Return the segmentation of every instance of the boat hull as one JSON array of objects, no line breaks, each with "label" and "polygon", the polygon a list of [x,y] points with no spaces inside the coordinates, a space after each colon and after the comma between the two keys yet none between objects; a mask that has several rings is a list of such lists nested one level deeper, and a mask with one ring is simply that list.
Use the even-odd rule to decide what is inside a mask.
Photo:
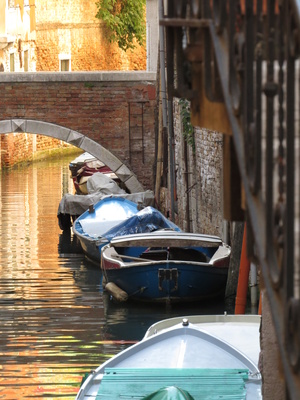
[{"label": "boat hull", "polygon": [[80,242],[81,247],[84,254],[86,258],[96,265],[100,266],[100,256],[99,249],[97,245],[97,240],[92,239],[83,235],[79,235],[78,232],[76,236],[77,236]]},{"label": "boat hull", "polygon": [[128,299],[150,302],[187,302],[203,300],[203,299],[224,296],[228,272],[228,268],[218,267],[213,267],[210,265],[200,265],[188,263],[167,261],[148,265],[141,264],[130,267],[124,267],[120,269],[114,268],[105,268],[104,276],[107,282],[112,282],[128,294]]}]

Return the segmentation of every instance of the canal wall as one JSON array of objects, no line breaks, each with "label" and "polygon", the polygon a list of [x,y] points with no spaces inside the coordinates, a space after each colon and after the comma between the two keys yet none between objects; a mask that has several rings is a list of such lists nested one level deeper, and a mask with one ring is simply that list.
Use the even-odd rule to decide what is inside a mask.
[{"label": "canal wall", "polygon": [[[6,134],[0,135],[0,168],[10,168],[24,162],[30,162],[39,159],[51,156],[51,154],[73,147],[61,140],[41,135],[35,135],[28,133],[15,133],[13,134]],[[74,147],[74,152],[77,150]]]}]

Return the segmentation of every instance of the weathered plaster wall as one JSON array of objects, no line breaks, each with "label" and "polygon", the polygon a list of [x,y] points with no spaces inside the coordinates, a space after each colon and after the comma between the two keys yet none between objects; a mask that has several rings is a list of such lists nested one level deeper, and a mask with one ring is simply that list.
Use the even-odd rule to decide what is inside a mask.
[{"label": "weathered plaster wall", "polygon": [[109,43],[105,27],[102,21],[96,18],[97,8],[95,2],[86,0],[73,0],[69,1],[53,0],[36,0],[36,31],[37,35],[36,39],[37,45],[37,71],[60,71],[60,59],[69,59],[71,64],[70,70],[75,71],[116,70],[146,70],[146,47],[141,47],[138,43],[136,49],[125,52],[118,48],[117,43]]},{"label": "weathered plaster wall", "polygon": [[223,205],[222,201],[223,191],[222,187],[223,183],[223,178],[222,174],[223,166],[223,139],[221,134],[196,127],[194,130],[195,146],[195,151],[193,151],[192,146],[186,143],[183,134],[183,129],[181,113],[181,107],[177,98],[174,102],[174,125],[176,190],[178,206],[177,220],[180,226],[185,230],[193,232],[204,233],[223,236]]}]

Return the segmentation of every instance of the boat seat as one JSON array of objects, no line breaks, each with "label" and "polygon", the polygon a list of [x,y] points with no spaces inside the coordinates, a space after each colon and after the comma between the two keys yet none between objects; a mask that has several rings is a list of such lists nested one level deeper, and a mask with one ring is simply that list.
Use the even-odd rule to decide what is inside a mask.
[{"label": "boat seat", "polygon": [[169,251],[169,259],[172,260],[192,261],[199,262],[206,262],[208,261],[208,257],[203,253],[197,250],[189,248],[170,248]]},{"label": "boat seat", "polygon": [[141,253],[140,257],[146,259],[157,261],[162,260],[167,260],[168,258],[168,250],[164,249],[150,249],[152,250],[148,250],[142,253]]},{"label": "boat seat", "polygon": [[176,386],[181,388],[190,393],[195,400],[246,400],[246,389],[245,384],[248,379],[249,370],[245,369],[208,369],[186,368],[182,369],[172,368],[165,369],[157,368],[154,369],[150,368],[106,368],[95,400],[107,400],[128,399],[135,400],[140,399],[164,387],[171,386]]}]

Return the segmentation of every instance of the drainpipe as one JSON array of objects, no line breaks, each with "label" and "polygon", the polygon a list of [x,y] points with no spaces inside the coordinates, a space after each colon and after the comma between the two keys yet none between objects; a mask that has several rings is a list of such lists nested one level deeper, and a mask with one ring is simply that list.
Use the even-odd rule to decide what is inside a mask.
[{"label": "drainpipe", "polygon": [[[167,109],[166,88],[165,65],[165,41],[164,28],[161,24],[159,27],[159,37],[160,65],[161,87],[162,109],[163,129],[168,127],[167,126]],[[159,20],[163,19],[164,14],[163,7],[163,0],[159,0]]]},{"label": "drainpipe", "polygon": [[171,199],[171,219],[174,223],[175,219],[175,175],[174,164],[173,143],[173,99],[174,98],[169,96],[168,105],[168,110],[169,124],[168,122],[169,130],[169,167],[170,165],[169,172],[170,189],[171,193],[170,197]]},{"label": "drainpipe", "polygon": [[258,300],[257,299],[257,269],[255,264],[251,263],[250,264],[250,285],[251,305],[251,310],[253,314],[256,313]]},{"label": "drainpipe", "polygon": [[[158,149],[157,159],[156,180],[156,188],[155,193],[156,201],[160,204],[159,199],[161,179],[163,159],[163,135],[167,130],[167,109],[166,88],[165,65],[165,42],[164,27],[160,25],[159,28],[159,47],[160,79],[160,93],[162,105],[159,115],[160,120],[159,121]],[[163,0],[159,0],[159,19],[163,19]]]},{"label": "drainpipe", "polygon": [[190,232],[190,202],[189,197],[190,199],[189,184],[189,174],[188,155],[188,148],[186,140],[184,140],[184,154],[185,172],[185,176],[186,194],[187,194],[186,199],[186,214],[187,228],[187,232]]},{"label": "drainpipe", "polygon": [[[170,198],[171,202],[171,220],[174,221],[175,220],[175,216],[174,212],[175,208],[175,176],[174,165],[173,142],[173,98],[171,95],[171,90],[168,91],[167,111],[168,121],[168,141],[169,175]],[[172,83],[174,76],[173,70],[168,70],[167,84],[169,90],[171,88]],[[159,5],[159,16],[161,20],[163,17],[163,0],[160,0]],[[165,44],[163,28],[160,32],[160,41],[162,46],[166,45]],[[173,41],[172,33],[169,29],[167,32],[167,41]],[[163,66],[162,70],[165,71],[165,57],[160,59]],[[173,56],[170,52],[166,54],[167,59]],[[165,77],[163,82],[166,82]]]},{"label": "drainpipe", "polygon": [[[165,42],[164,27],[160,25],[159,31],[160,49],[160,63],[161,83],[162,101],[163,123],[163,131],[168,130],[169,152],[169,177],[171,205],[171,220],[174,222],[175,218],[174,209],[175,211],[174,191],[175,187],[174,182],[175,173],[174,172],[174,166],[173,143],[173,98],[169,96],[169,100],[167,102],[166,95],[166,88],[165,65]],[[163,0],[159,0],[159,19],[163,19],[164,13]]]},{"label": "drainpipe", "polygon": [[247,256],[247,233],[246,222],[244,225],[244,229],[242,246],[240,262],[240,266],[239,273],[237,290],[235,308],[235,314],[245,314],[246,305],[247,301],[247,296],[249,279],[250,267],[250,262]]}]

